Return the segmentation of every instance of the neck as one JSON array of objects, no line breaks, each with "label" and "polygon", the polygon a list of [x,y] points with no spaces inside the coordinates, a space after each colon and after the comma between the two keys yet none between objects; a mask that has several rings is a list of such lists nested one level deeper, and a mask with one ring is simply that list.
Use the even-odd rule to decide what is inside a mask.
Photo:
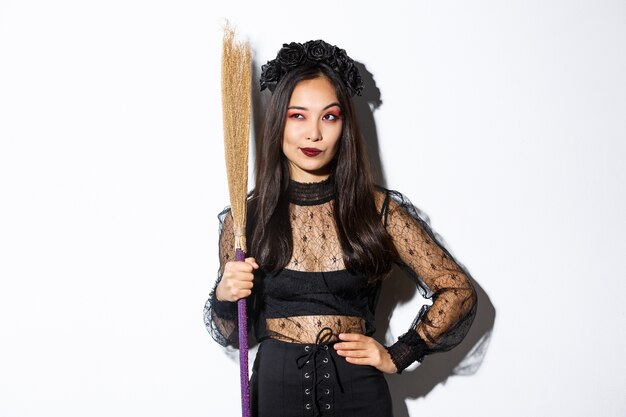
[{"label": "neck", "polygon": [[331,176],[327,176],[324,180],[311,182],[302,182],[291,179],[289,184],[288,193],[290,202],[299,205],[316,205],[325,203],[333,199],[335,195],[335,189],[334,178]]},{"label": "neck", "polygon": [[330,177],[332,172],[331,167],[327,165],[317,170],[306,171],[298,168],[293,164],[289,161],[289,173],[291,180],[301,183],[312,183],[324,181]]}]

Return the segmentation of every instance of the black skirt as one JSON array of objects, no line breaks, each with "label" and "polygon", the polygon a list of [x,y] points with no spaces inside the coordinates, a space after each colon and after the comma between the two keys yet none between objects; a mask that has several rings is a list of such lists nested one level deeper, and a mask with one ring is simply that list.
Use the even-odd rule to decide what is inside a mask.
[{"label": "black skirt", "polygon": [[288,343],[272,339],[268,339],[261,342],[253,367],[251,379],[251,405],[253,417],[314,417],[318,416],[331,417],[392,417],[392,405],[388,386],[382,372],[371,366],[349,364],[343,357],[338,356],[332,344],[304,344]]}]

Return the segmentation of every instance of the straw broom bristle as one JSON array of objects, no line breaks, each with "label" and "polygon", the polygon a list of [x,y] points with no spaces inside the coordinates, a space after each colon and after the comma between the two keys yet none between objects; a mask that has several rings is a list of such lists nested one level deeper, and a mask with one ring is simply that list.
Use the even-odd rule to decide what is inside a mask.
[{"label": "straw broom bristle", "polygon": [[248,146],[250,126],[250,101],[251,55],[250,48],[247,43],[235,41],[235,32],[231,25],[227,23],[224,30],[222,64],[222,101],[225,156],[231,208],[234,223],[235,237],[235,247],[246,252],[246,240],[245,236],[246,220],[246,209],[248,170]]}]

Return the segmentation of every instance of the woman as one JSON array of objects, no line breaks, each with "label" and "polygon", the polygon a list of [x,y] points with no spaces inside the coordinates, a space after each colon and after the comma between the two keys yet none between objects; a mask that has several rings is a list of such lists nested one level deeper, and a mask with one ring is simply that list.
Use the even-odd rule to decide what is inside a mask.
[{"label": "woman", "polygon": [[[378,187],[373,184],[350,97],[361,92],[362,82],[354,63],[343,50],[322,41],[285,44],[276,58],[262,67],[261,89],[269,88],[272,92],[256,154],[256,183],[248,204],[248,237],[250,257],[243,262],[233,262],[233,222],[228,208],[221,213],[219,278],[205,306],[205,324],[214,338],[223,345],[237,345],[236,300],[249,296],[248,307],[255,335],[260,344],[251,379],[252,410],[254,416],[370,416],[383,417],[392,415],[390,395],[383,373],[398,373],[427,354],[451,349],[465,337],[476,311],[476,295],[470,281],[446,250],[437,244],[428,226],[419,218],[414,207],[401,194]],[[422,307],[410,329],[388,348],[374,340],[374,313],[382,280],[395,262],[400,265],[415,282],[423,295],[433,299],[433,305]]]}]

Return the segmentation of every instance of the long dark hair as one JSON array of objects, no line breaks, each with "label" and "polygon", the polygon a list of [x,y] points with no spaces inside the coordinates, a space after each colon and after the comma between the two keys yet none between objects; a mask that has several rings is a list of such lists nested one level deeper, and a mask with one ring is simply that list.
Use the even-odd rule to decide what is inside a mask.
[{"label": "long dark hair", "polygon": [[301,66],[287,73],[276,87],[269,102],[261,135],[257,138],[255,171],[256,181],[250,204],[251,216],[250,253],[266,271],[271,272],[284,268],[290,261],[293,248],[292,233],[289,218],[289,202],[287,190],[290,178],[287,158],[283,155],[282,146],[287,110],[293,90],[300,81],[323,77],[327,78],[334,87],[342,110],[343,124],[339,146],[334,159],[332,179],[335,191],[334,212],[337,233],[343,253],[344,264],[347,268],[365,273],[373,280],[383,277],[391,268],[391,264],[397,254],[390,237],[383,226],[376,207],[374,195],[375,189],[362,138],[359,131],[349,92],[344,83],[333,70],[322,64]]}]

